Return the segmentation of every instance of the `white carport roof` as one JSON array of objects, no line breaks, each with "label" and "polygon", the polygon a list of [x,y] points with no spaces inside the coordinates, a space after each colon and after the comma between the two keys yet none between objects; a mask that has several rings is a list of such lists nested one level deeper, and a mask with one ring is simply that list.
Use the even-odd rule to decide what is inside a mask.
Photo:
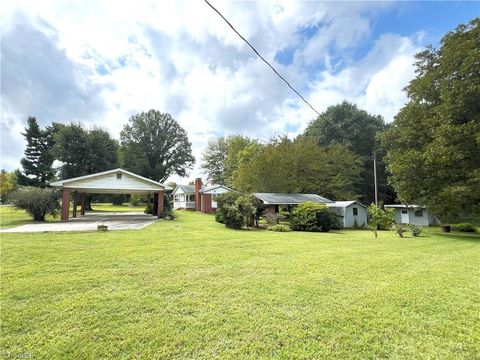
[{"label": "white carport roof", "polygon": [[50,186],[66,188],[80,192],[91,193],[104,193],[121,194],[144,193],[157,192],[163,190],[170,189],[168,186],[120,168],[115,169],[74,178],[62,180],[50,183]]}]

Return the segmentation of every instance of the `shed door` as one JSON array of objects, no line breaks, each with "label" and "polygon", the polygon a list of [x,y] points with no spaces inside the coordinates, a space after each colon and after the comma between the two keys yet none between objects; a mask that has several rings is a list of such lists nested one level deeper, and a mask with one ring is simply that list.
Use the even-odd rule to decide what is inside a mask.
[{"label": "shed door", "polygon": [[409,219],[408,210],[406,209],[402,209],[401,212],[401,223],[406,224],[410,223],[409,222]]}]

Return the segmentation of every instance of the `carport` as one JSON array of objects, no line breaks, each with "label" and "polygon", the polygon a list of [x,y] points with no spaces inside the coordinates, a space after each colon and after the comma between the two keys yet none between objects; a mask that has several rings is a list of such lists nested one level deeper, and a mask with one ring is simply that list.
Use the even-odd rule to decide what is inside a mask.
[{"label": "carport", "polygon": [[62,197],[61,220],[68,221],[70,200],[73,199],[73,218],[77,218],[77,207],[79,203],[81,207],[80,215],[85,215],[86,198],[88,194],[123,194],[146,193],[154,196],[154,215],[161,218],[164,208],[164,195],[166,186],[160,183],[120,168],[107,171],[50,183],[51,186],[62,188]]}]

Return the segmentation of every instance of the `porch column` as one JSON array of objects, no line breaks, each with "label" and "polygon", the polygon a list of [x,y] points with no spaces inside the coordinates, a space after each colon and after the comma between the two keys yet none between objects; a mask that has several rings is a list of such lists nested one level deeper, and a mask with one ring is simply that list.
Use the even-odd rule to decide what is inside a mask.
[{"label": "porch column", "polygon": [[78,197],[78,193],[76,190],[73,194],[73,209],[72,218],[76,218],[77,217],[77,213]]},{"label": "porch column", "polygon": [[86,193],[82,193],[81,196],[81,208],[80,213],[81,215],[85,215],[86,199]]},{"label": "porch column", "polygon": [[68,221],[69,215],[70,192],[70,189],[67,188],[63,188],[62,201],[61,217],[61,221]]},{"label": "porch column", "polygon": [[158,192],[157,210],[157,216],[158,218],[162,217],[164,209],[164,190],[162,190]]}]

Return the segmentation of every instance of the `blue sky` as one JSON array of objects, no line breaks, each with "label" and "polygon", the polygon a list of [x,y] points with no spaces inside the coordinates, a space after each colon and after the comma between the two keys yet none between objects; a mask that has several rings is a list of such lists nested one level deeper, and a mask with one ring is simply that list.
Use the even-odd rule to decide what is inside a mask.
[{"label": "blue sky", "polygon": [[[79,121],[88,126],[103,126],[116,138],[131,114],[152,108],[171,113],[188,132],[198,163],[208,138],[237,132],[266,140],[277,133],[293,136],[302,131],[315,116],[251,51],[203,1],[163,1],[143,0],[128,2],[55,0],[47,2],[6,0],[0,11],[2,26],[2,61],[1,168],[12,169],[17,168],[24,149],[24,141],[21,135],[27,116],[36,116],[40,123]],[[438,45],[442,35],[480,14],[480,2],[286,2],[273,0],[260,2],[211,1],[320,112],[329,106],[347,100],[372,113],[382,115],[389,123],[407,100],[403,89],[414,76],[413,56],[428,44]],[[201,175],[198,164],[190,176]]]}]

